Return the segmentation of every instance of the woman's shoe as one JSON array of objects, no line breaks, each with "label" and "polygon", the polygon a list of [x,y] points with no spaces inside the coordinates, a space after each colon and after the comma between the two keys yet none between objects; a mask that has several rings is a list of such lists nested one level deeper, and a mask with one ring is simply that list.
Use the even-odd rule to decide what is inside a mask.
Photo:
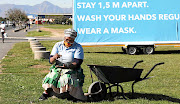
[{"label": "woman's shoe", "polygon": [[48,99],[49,95],[44,93],[40,96],[39,101],[40,101]]}]

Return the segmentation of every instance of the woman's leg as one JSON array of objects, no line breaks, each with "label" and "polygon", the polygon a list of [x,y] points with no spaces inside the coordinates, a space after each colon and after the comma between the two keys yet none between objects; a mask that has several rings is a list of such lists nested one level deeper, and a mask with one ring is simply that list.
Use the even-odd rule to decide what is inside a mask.
[{"label": "woman's leg", "polygon": [[47,97],[51,97],[50,93],[53,91],[52,88],[47,88],[49,89],[45,90],[44,91],[40,97],[39,100],[45,100],[49,98]]},{"label": "woman's leg", "polygon": [[4,32],[1,32],[2,36],[2,43],[4,43]]},{"label": "woman's leg", "polygon": [[45,100],[49,98],[47,97],[50,97],[52,91],[57,92],[59,92],[59,88],[56,88],[57,83],[57,79],[58,80],[60,75],[56,69],[51,69],[51,70],[45,77],[43,81],[42,87],[44,88],[44,92],[43,93],[39,99],[40,100]]}]

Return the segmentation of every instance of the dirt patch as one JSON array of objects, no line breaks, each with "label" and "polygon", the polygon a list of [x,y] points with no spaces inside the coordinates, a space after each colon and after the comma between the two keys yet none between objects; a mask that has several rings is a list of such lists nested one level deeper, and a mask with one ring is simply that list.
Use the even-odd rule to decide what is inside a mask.
[{"label": "dirt patch", "polygon": [[49,71],[50,66],[40,65],[34,65],[29,68],[44,68],[48,70],[39,71],[41,72],[39,73],[48,73]]},{"label": "dirt patch", "polygon": [[42,70],[44,71],[39,71],[42,73],[49,73],[49,70]]},{"label": "dirt patch", "polygon": [[41,29],[40,27],[40,30],[45,31],[50,31],[52,34],[51,38],[52,37],[58,37],[63,38],[64,36],[64,29],[54,29],[46,28],[42,27]]},{"label": "dirt patch", "polygon": [[38,65],[34,65],[29,68],[45,68],[49,69],[50,67],[50,66]]}]

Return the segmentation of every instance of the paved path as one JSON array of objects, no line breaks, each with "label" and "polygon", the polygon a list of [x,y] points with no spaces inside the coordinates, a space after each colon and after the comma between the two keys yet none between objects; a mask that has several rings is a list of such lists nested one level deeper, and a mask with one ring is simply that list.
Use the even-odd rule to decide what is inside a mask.
[{"label": "paved path", "polygon": [[[4,43],[2,43],[2,39],[0,36],[0,60],[6,55],[9,50],[13,47],[14,43],[22,42],[23,41],[27,41],[23,39],[8,39],[10,38],[7,39],[6,37]],[[13,32],[12,27],[11,29],[7,29],[6,34],[7,32],[8,37],[26,37],[24,36],[28,33],[24,32],[24,30],[22,30],[18,32]]]},{"label": "paved path", "polygon": [[[24,36],[28,33],[23,31],[25,30],[22,30],[17,32],[13,32],[13,29],[9,27],[8,27],[7,31],[6,31],[8,35],[7,39],[6,37],[4,43],[2,43],[1,36],[0,37],[0,60],[4,57],[11,48],[13,48],[13,46],[15,43],[22,42],[27,42],[29,38],[33,38],[32,37],[28,37]],[[62,40],[62,38],[58,37],[60,38],[56,37],[52,38],[48,37],[44,38],[46,37],[34,37],[38,40]],[[32,28],[27,31],[34,31],[38,28],[34,25],[32,25]]]}]

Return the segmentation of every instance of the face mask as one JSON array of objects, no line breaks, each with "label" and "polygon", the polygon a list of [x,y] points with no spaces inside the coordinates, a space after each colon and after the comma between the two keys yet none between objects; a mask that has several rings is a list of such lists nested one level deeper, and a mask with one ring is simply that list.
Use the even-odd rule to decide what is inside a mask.
[{"label": "face mask", "polygon": [[65,46],[68,47],[72,46],[72,43],[68,42],[64,42]]}]

